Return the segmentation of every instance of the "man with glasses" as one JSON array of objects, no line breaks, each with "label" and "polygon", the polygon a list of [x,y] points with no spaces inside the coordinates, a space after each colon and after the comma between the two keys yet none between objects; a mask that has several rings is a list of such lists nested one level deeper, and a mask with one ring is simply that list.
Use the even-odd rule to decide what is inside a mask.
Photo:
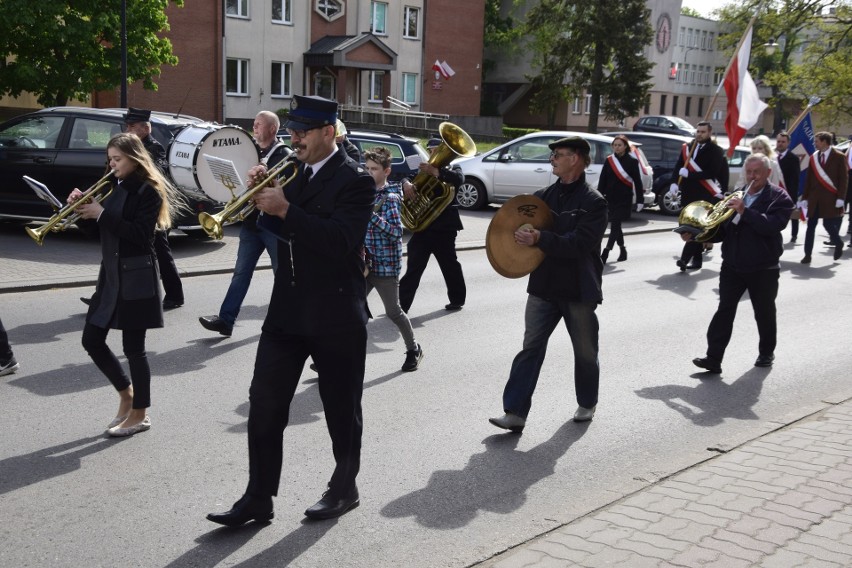
[{"label": "man with glasses", "polygon": [[[239,246],[232,279],[218,314],[199,318],[200,324],[206,329],[217,332],[222,336],[230,337],[236,320],[248,291],[252,278],[261,254],[266,250],[271,260],[273,274],[277,269],[277,246],[278,240],[274,234],[260,229],[257,225],[259,212],[255,210],[243,221],[239,235]],[[290,151],[283,142],[279,141],[276,136],[280,123],[278,116],[270,111],[260,111],[253,122],[253,132],[254,138],[260,148],[261,163],[270,168],[275,166],[290,155]],[[250,178],[248,181],[250,188],[256,180]]]},{"label": "man with glasses", "polygon": [[602,279],[603,263],[600,256],[602,240],[607,226],[607,203],[601,194],[586,184],[584,171],[590,163],[590,145],[585,139],[575,136],[558,140],[549,145],[552,151],[550,162],[558,182],[534,194],[543,200],[553,212],[554,224],[550,230],[519,228],[513,236],[519,246],[538,247],[545,255],[544,260],[529,276],[523,347],[514,359],[503,395],[504,416],[488,419],[494,426],[520,433],[524,428],[545,355],[549,338],[560,320],[564,320],[574,350],[574,382],[578,407],[572,419],[577,422],[590,421],[594,416],[598,399],[599,378],[597,305],[602,302]]},{"label": "man with glasses", "polygon": [[[283,457],[283,434],[288,422],[290,405],[308,357],[313,357],[319,373],[318,384],[336,466],[321,500],[304,512],[308,518],[317,520],[335,518],[360,505],[356,477],[359,471],[362,430],[361,400],[365,370],[367,309],[362,246],[373,209],[376,184],[371,175],[335,145],[336,102],[319,97],[295,95],[286,125],[300,166],[297,176],[283,188],[277,183],[258,192],[254,198],[264,228],[268,218],[276,218],[279,259],[271,299],[258,344],[254,372],[249,392],[250,408],[248,421],[249,481],[245,493],[228,512],[207,515],[209,520],[227,526],[238,526],[254,520],[267,521],[273,518],[272,497],[278,493]],[[262,175],[264,168],[258,167],[251,172],[254,176]]]}]

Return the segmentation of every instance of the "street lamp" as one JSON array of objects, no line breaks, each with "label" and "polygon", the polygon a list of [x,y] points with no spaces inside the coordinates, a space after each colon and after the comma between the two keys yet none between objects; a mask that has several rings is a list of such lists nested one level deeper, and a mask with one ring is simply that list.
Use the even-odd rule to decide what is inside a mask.
[{"label": "street lamp", "polygon": [[768,42],[763,45],[765,52],[769,57],[773,56],[779,46],[779,44],[775,42],[774,38],[770,38]]}]

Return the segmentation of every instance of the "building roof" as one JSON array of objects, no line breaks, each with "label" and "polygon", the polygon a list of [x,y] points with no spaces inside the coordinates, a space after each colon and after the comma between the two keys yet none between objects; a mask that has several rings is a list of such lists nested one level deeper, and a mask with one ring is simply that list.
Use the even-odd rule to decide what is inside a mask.
[{"label": "building roof", "polygon": [[325,36],[312,44],[308,51],[304,52],[304,62],[306,66],[313,67],[325,66],[330,67],[343,67],[366,68],[377,70],[391,70],[396,68],[396,62],[397,54],[377,37],[369,33],[365,33],[357,36]]}]

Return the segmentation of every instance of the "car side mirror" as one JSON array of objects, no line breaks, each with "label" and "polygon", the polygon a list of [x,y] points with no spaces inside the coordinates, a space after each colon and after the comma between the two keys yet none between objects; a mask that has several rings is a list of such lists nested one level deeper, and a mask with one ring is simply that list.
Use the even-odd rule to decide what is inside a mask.
[{"label": "car side mirror", "polygon": [[503,162],[508,162],[513,161],[513,156],[508,152],[504,152],[504,153],[499,154],[498,161]]}]

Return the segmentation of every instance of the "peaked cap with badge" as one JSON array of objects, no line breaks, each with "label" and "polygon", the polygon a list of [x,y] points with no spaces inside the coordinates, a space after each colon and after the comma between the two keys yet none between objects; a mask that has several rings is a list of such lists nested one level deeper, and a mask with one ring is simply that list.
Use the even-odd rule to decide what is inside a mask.
[{"label": "peaked cap with badge", "polygon": [[123,116],[124,122],[129,123],[150,122],[151,110],[129,107],[127,112]]},{"label": "peaked cap with badge", "polygon": [[304,130],[322,127],[328,125],[336,125],[337,119],[338,102],[321,97],[294,95],[289,112],[287,116],[287,121],[284,127],[293,130]]}]

